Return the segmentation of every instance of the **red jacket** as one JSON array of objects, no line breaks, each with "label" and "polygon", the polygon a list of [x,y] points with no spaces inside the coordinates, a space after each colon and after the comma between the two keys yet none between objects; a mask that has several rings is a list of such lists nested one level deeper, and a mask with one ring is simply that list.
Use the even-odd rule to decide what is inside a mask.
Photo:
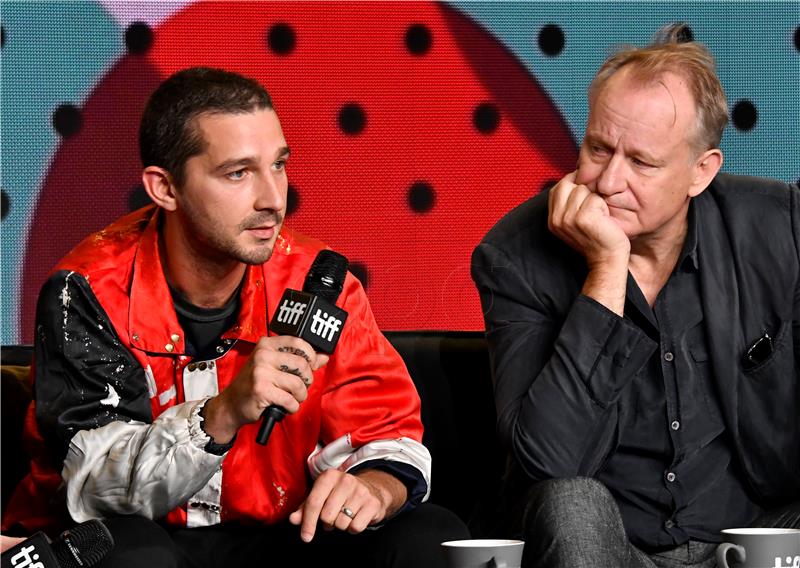
[{"label": "red jacket", "polygon": [[269,262],[247,268],[241,291],[238,323],[221,336],[218,358],[201,363],[188,355],[159,258],[158,210],[152,206],[130,214],[83,241],[59,263],[41,292],[38,306],[35,369],[35,400],[26,423],[27,435],[35,450],[31,473],[20,485],[4,517],[4,529],[19,521],[31,531],[52,522],[53,493],[63,479],[55,472],[62,467],[70,513],[75,521],[116,514],[139,514],[156,518],[168,513],[168,522],[192,526],[235,520],[274,523],[286,518],[307,496],[312,479],[332,466],[346,471],[364,464],[394,467],[405,473],[412,502],[428,497],[430,480],[430,455],[421,443],[420,399],[400,357],[379,331],[360,283],[349,273],[337,305],[349,313],[341,338],[328,364],[318,371],[300,410],[277,424],[266,447],[255,444],[258,422],[241,427],[232,449],[220,458],[203,450],[207,437],[199,426],[201,401],[227,387],[247,359],[259,337],[269,334],[267,323],[286,287],[301,291],[306,273],[323,244],[283,228]]}]

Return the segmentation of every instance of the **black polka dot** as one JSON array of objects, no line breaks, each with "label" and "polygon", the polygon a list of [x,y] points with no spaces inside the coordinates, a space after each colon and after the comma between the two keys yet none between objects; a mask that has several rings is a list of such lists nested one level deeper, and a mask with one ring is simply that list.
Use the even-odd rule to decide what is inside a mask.
[{"label": "black polka dot", "polygon": [[800,26],[799,26],[795,29],[794,38],[794,43],[796,50],[800,51]]},{"label": "black polka dot", "polygon": [[548,190],[555,186],[559,180],[555,180],[551,179],[546,181],[541,185],[540,192],[543,192]]},{"label": "black polka dot", "polygon": [[745,99],[738,102],[733,108],[731,117],[734,125],[738,130],[745,131],[749,131],[756,125],[758,118],[758,113],[756,108],[751,101]]},{"label": "black polka dot", "polygon": [[356,103],[347,103],[340,109],[338,119],[339,127],[345,134],[352,135],[357,135],[366,127],[366,116],[362,107]]},{"label": "black polka dot", "polygon": [[153,41],[153,33],[150,27],[145,22],[134,22],[128,26],[125,32],[125,44],[129,53],[136,55],[142,55],[148,53]]},{"label": "black polka dot", "polygon": [[538,40],[539,48],[545,55],[553,57],[559,55],[563,49],[565,44],[565,39],[563,31],[558,25],[552,24],[547,24],[539,32]]},{"label": "black polka dot", "polygon": [[10,208],[10,200],[8,195],[5,190],[0,190],[0,219],[4,220],[7,216]]},{"label": "black polka dot", "polygon": [[292,27],[285,23],[279,23],[274,25],[269,29],[267,38],[269,49],[274,53],[278,55],[288,55],[295,49],[296,41],[296,35]]},{"label": "black polka dot", "polygon": [[688,43],[694,41],[694,37],[692,29],[686,24],[683,24],[678,34],[676,39],[678,43]]},{"label": "black polka dot", "polygon": [[478,105],[473,112],[473,125],[478,131],[484,134],[490,134],[496,130],[499,125],[500,119],[500,114],[496,104],[486,102]]},{"label": "black polka dot", "polygon": [[422,24],[413,24],[406,29],[405,38],[405,44],[407,49],[411,54],[419,56],[426,54],[430,50],[432,43],[432,36],[428,27]]},{"label": "black polka dot", "polygon": [[417,213],[427,213],[433,208],[436,198],[434,190],[432,186],[426,182],[419,181],[412,184],[408,191],[407,197],[410,208]]},{"label": "black polka dot", "polygon": [[56,131],[64,138],[70,138],[80,131],[82,124],[82,118],[81,111],[72,104],[64,103],[56,108],[53,114],[52,119],[53,125]]},{"label": "black polka dot", "polygon": [[300,204],[300,198],[299,193],[294,185],[290,184],[288,186],[287,197],[286,214],[287,216],[291,215],[296,212]]},{"label": "black polka dot", "polygon": [[357,262],[351,262],[349,266],[350,271],[361,283],[364,289],[368,288],[369,280],[369,274],[367,268],[363,263]]},{"label": "black polka dot", "polygon": [[128,211],[134,211],[152,203],[142,184],[139,184],[131,190],[128,195]]}]

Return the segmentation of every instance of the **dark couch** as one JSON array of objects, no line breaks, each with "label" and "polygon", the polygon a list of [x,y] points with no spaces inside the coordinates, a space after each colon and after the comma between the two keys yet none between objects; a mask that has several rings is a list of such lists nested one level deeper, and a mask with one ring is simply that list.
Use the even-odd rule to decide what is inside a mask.
[{"label": "dark couch", "polygon": [[[404,359],[422,400],[422,417],[425,428],[423,441],[432,454],[433,464],[431,501],[444,506],[457,513],[479,537],[484,525],[483,512],[494,498],[504,466],[504,454],[495,438],[495,416],[488,356],[483,333],[459,332],[389,332],[385,334]],[[26,368],[33,352],[29,346],[2,346],[1,444],[2,462],[2,506],[6,505],[15,485],[28,470],[27,458],[21,446],[22,422],[31,397]]]}]

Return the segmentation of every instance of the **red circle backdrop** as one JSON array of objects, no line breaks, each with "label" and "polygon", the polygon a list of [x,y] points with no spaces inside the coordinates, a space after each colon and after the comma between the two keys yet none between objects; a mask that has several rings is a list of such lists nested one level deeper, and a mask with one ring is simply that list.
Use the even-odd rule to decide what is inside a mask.
[{"label": "red circle backdrop", "polygon": [[[53,264],[83,238],[128,211],[140,177],[137,140],[138,121],[147,98],[158,83],[174,71],[196,65],[221,67],[256,78],[270,90],[292,153],[288,174],[301,199],[298,209],[286,219],[289,226],[322,240],[368,271],[367,292],[380,326],[387,330],[482,330],[481,309],[469,275],[470,253],[484,234],[504,213],[572,170],[577,156],[575,144],[563,118],[534,77],[492,35],[455,9],[434,2],[384,3],[225,2],[192,4],[153,29],[153,44],[145,55],[125,55],[101,80],[82,106],[82,130],[61,144],[44,180],[30,233],[23,281],[22,338],[31,338],[37,291]],[[357,103],[366,113],[366,125],[358,135],[347,135],[338,128],[339,108],[348,103]],[[274,24],[288,24],[295,33],[295,48],[286,56],[271,53],[266,37]],[[435,193],[434,207],[423,214],[411,210],[407,190],[416,182],[428,183]],[[428,27],[432,41],[427,53],[416,56],[405,47],[406,30],[417,23]],[[484,102],[495,106],[501,116],[496,130],[485,134],[473,126],[473,111]]]}]

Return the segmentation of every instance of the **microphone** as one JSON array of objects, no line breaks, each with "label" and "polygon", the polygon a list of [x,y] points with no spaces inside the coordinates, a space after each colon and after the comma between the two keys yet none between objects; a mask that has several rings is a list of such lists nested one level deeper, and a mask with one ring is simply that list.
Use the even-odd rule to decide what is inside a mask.
[{"label": "microphone", "polygon": [[81,568],[95,566],[114,548],[114,539],[105,525],[100,520],[91,520],[80,524],[64,532],[52,544],[44,532],[38,532],[1,554],[2,568]]},{"label": "microphone", "polygon": [[[343,288],[349,262],[345,256],[330,250],[322,250],[318,254],[308,272],[304,282],[303,291],[286,289],[270,324],[271,329],[281,335],[289,335],[301,338],[310,344],[314,349],[328,354],[332,353],[340,337],[348,313],[334,305]],[[288,412],[278,405],[270,405],[262,414],[263,420],[255,440],[262,445],[266,444],[273,428]]]}]

